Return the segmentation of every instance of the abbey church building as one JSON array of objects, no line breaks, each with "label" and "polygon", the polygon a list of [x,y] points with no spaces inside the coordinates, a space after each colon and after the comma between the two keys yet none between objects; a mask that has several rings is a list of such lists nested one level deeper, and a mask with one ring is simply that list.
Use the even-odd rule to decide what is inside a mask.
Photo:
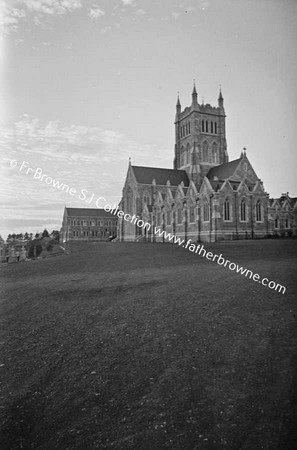
[{"label": "abbey church building", "polygon": [[[132,215],[134,214],[151,225],[150,229],[143,229],[122,219],[119,224],[119,238],[125,241],[146,240],[154,242],[165,240],[155,235],[155,226],[184,239],[190,239],[194,241],[211,242],[227,239],[238,239],[259,238],[281,232],[289,235],[296,234],[297,199],[290,199],[287,193],[286,211],[276,211],[275,205],[280,206],[281,202],[269,199],[269,195],[264,190],[263,183],[256,173],[249,161],[245,149],[240,154],[238,159],[229,162],[225,129],[226,118],[223,97],[220,89],[217,106],[199,103],[196,88],[194,84],[191,105],[182,110],[179,97],[176,104],[175,127],[175,140],[173,169],[154,168],[129,165],[120,205],[122,210]],[[276,217],[283,217],[282,221],[276,222]]]}]

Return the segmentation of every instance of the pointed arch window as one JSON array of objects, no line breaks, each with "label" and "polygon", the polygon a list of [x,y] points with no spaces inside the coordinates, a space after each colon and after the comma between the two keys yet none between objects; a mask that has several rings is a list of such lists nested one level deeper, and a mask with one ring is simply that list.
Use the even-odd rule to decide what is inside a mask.
[{"label": "pointed arch window", "polygon": [[247,217],[246,210],[246,200],[244,199],[243,198],[240,204],[240,220],[244,222],[244,221],[248,220],[245,218]]},{"label": "pointed arch window", "polygon": [[184,164],[184,158],[185,150],[183,146],[181,148],[180,161],[180,165],[183,166]]},{"label": "pointed arch window", "polygon": [[206,119],[206,125],[205,123],[206,127],[206,133],[208,133],[208,122]]},{"label": "pointed arch window", "polygon": [[285,218],[285,227],[286,229],[290,228],[290,223],[289,218],[287,215]]},{"label": "pointed arch window", "polygon": [[209,221],[210,212],[209,211],[209,204],[207,200],[206,199],[203,205],[203,221]]},{"label": "pointed arch window", "polygon": [[216,121],[214,125],[215,127],[215,134],[217,134],[217,125]]},{"label": "pointed arch window", "polygon": [[231,207],[230,200],[227,198],[224,203],[224,220],[226,221],[230,221],[231,219]]},{"label": "pointed arch window", "polygon": [[171,212],[169,211],[167,211],[166,218],[167,225],[171,225]]},{"label": "pointed arch window", "polygon": [[195,208],[192,204],[189,209],[189,221],[190,223],[194,223],[195,221]]},{"label": "pointed arch window", "polygon": [[127,192],[127,211],[125,212],[132,213],[133,211],[133,192],[130,188]]},{"label": "pointed arch window", "polygon": [[259,199],[256,204],[256,220],[257,222],[261,222],[262,220],[262,207],[261,202]]},{"label": "pointed arch window", "polygon": [[205,162],[209,161],[208,160],[208,145],[207,141],[204,141],[202,147],[202,160]]},{"label": "pointed arch window", "polygon": [[177,224],[182,224],[182,209],[180,206],[177,211]]},{"label": "pointed arch window", "polygon": [[214,132],[213,123],[211,120],[211,133],[213,133]]},{"label": "pointed arch window", "polygon": [[279,228],[279,219],[277,215],[275,218],[274,225],[276,230],[277,229]]},{"label": "pointed arch window", "polygon": [[202,120],[202,132],[206,131],[205,130],[205,122],[206,121]]},{"label": "pointed arch window", "polygon": [[186,164],[190,164],[190,145],[188,142],[186,152]]},{"label": "pointed arch window", "polygon": [[218,161],[218,153],[217,144],[215,141],[212,145],[212,161],[213,163],[217,163]]}]

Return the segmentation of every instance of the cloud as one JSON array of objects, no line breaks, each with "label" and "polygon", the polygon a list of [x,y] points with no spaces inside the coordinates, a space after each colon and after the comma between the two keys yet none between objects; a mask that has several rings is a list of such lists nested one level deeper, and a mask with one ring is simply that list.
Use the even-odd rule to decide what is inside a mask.
[{"label": "cloud", "polygon": [[[2,235],[10,232],[35,231],[34,222],[30,227],[30,219],[40,218],[46,228],[48,220],[60,222],[64,205],[79,207],[97,207],[93,204],[89,205],[81,200],[78,195],[73,196],[33,177],[37,169],[41,169],[43,174],[74,188],[79,193],[86,188],[88,200],[93,193],[95,198],[102,196],[110,203],[119,202],[130,155],[140,165],[144,165],[154,153],[154,161],[158,166],[162,166],[162,157],[168,150],[138,143],[116,130],[82,125],[66,125],[58,121],[50,121],[45,123],[36,118],[25,115],[18,121],[6,128],[0,127],[0,138],[1,154],[0,175],[2,182],[0,197],[1,212],[0,217],[0,231]],[[25,168],[30,167],[33,171],[19,170],[24,160],[27,164]],[[16,167],[11,169],[10,164],[12,160],[17,161]],[[12,226],[14,218],[19,220]]]},{"label": "cloud", "polygon": [[24,18],[26,15],[24,10],[13,7],[5,2],[5,0],[0,0],[0,36],[8,34],[12,31],[13,32],[17,31],[19,20]]},{"label": "cloud", "polygon": [[53,0],[19,0],[18,3],[24,5],[30,11],[35,12],[52,15],[62,15],[73,11],[82,7],[82,3],[81,0],[59,0],[61,1]]},{"label": "cloud", "polygon": [[135,14],[139,16],[145,15],[146,14],[144,10],[141,8],[137,10]]},{"label": "cloud", "polygon": [[122,0],[122,3],[125,5],[130,5],[134,4],[134,0]]},{"label": "cloud", "polygon": [[98,19],[100,17],[104,16],[106,13],[98,7],[97,7],[89,10],[88,16],[92,19]]},{"label": "cloud", "polygon": [[104,34],[107,32],[112,30],[112,27],[111,26],[107,26],[101,29],[101,33]]},{"label": "cloud", "polygon": [[179,12],[172,12],[171,15],[173,20],[177,20],[179,18],[180,14]]},{"label": "cloud", "polygon": [[4,0],[0,0],[0,36],[7,35],[18,30],[18,25],[20,20],[25,20],[32,16],[33,22],[38,26],[43,26],[43,23],[39,16],[46,16],[63,15],[74,11],[82,7],[82,0],[11,0],[9,3]]}]

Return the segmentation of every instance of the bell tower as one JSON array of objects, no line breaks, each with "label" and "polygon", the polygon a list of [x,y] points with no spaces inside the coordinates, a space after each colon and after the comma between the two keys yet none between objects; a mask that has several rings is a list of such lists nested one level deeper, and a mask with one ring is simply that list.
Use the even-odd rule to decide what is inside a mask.
[{"label": "bell tower", "polygon": [[214,107],[209,104],[199,103],[196,87],[194,82],[192,94],[192,102],[190,106],[182,110],[179,97],[177,98],[175,121],[175,146],[174,169],[181,169],[186,170],[189,176],[199,188],[205,176],[210,168],[228,162],[227,146],[225,128],[225,113],[223,96],[220,87],[218,101],[218,106]]}]

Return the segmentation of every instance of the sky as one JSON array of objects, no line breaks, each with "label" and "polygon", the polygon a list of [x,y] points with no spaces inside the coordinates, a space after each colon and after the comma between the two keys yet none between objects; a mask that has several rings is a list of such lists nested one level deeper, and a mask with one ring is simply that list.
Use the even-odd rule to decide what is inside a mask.
[{"label": "sky", "polygon": [[[297,2],[293,0],[105,0],[0,0],[0,144],[1,148],[0,233],[4,238],[10,233],[49,231],[61,228],[64,207],[96,207],[95,200],[103,196],[112,205],[120,200],[130,158],[134,165],[173,168],[174,122],[176,99],[179,92],[182,109],[190,104],[194,78],[199,100],[216,106],[220,84],[224,99],[229,160],[238,159],[243,147],[247,147],[247,156],[272,199],[285,192],[297,197],[296,167],[297,67],[296,45],[297,35]],[[55,182],[73,187],[72,194],[58,186]]]}]

